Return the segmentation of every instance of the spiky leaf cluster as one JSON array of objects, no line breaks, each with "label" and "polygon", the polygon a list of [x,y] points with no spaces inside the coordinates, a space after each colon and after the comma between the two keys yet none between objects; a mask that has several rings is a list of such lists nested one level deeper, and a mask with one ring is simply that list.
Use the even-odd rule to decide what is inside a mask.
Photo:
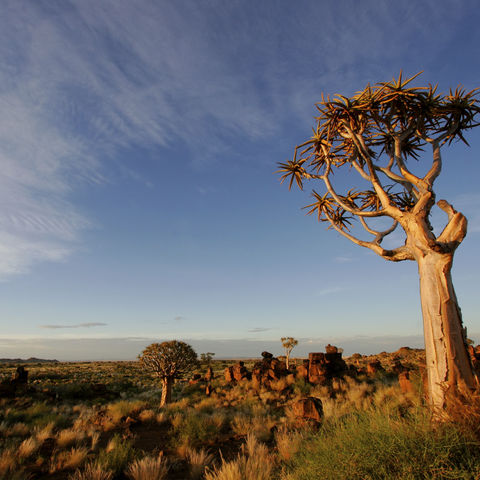
[{"label": "spiky leaf cluster", "polygon": [[[326,187],[324,193],[312,192],[314,202],[306,206],[307,214],[315,214],[319,220],[329,222],[331,226],[344,231],[348,230],[352,219],[359,216],[369,217],[391,215],[386,211],[391,207],[400,212],[410,212],[423,196],[432,191],[433,182],[439,173],[438,161],[431,173],[423,178],[414,176],[408,167],[412,160],[419,160],[426,147],[430,144],[436,148],[456,140],[466,141],[463,135],[465,131],[478,126],[477,116],[480,110],[476,89],[468,92],[459,87],[445,95],[437,94],[437,86],[411,87],[411,83],[419,74],[405,80],[400,73],[398,79],[369,86],[350,97],[337,95],[332,99],[322,97],[322,101],[317,104],[318,115],[312,137],[295,149],[294,158],[280,165],[281,182],[287,181],[290,189],[294,184],[303,190],[305,181],[322,179]],[[337,192],[331,182],[332,173],[341,168],[356,172],[365,180],[370,181],[374,188],[362,191],[352,189],[343,194]],[[433,203],[426,202],[426,214]]]}]

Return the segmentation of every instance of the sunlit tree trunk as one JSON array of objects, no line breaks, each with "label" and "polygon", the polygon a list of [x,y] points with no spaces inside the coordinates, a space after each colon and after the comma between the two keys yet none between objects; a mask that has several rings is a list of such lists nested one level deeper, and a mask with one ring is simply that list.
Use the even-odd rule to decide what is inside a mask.
[{"label": "sunlit tree trunk", "polygon": [[171,402],[171,394],[172,390],[173,380],[171,377],[163,377],[162,380],[162,390],[161,401],[160,406],[163,406]]},{"label": "sunlit tree trunk", "polygon": [[454,290],[451,277],[451,270],[453,258],[453,253],[442,253],[432,252],[417,259],[420,278],[420,289],[423,318],[426,356],[426,366],[428,374],[428,391],[430,403],[437,411],[445,407],[445,397],[448,390],[454,389],[454,393],[475,387],[476,381],[467,349],[460,310]]}]

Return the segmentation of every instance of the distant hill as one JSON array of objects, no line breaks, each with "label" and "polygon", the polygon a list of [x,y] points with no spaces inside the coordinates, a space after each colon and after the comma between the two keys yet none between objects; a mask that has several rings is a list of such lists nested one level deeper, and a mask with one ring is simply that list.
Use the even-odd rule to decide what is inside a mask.
[{"label": "distant hill", "polygon": [[26,359],[15,358],[17,359],[0,358],[0,363],[59,363],[58,360],[54,359],[53,360],[47,359],[41,359],[33,357]]}]

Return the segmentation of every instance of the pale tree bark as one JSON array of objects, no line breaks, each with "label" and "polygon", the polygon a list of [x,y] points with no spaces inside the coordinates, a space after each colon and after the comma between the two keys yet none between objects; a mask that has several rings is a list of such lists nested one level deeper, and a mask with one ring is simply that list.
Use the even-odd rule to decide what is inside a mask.
[{"label": "pale tree bark", "polygon": [[171,402],[171,395],[172,391],[173,379],[170,377],[163,377],[162,380],[162,392],[160,406],[163,406]]},{"label": "pale tree bark", "polygon": [[445,407],[446,394],[449,390],[454,389],[461,392],[476,387],[476,381],[469,356],[467,351],[460,310],[454,290],[451,277],[451,269],[453,258],[453,253],[444,254],[432,252],[417,259],[420,278],[420,289],[423,318],[429,398],[430,404],[438,411]]}]

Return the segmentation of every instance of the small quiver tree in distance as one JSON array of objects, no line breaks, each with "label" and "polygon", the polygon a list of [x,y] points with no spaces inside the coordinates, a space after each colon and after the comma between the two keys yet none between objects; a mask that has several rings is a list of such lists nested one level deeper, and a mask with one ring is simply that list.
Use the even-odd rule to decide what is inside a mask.
[{"label": "small quiver tree in distance", "polygon": [[184,342],[174,340],[161,343],[154,343],[145,348],[139,358],[140,364],[151,370],[161,379],[162,387],[161,406],[171,402],[171,396],[172,386],[175,379],[180,378],[192,370],[197,366],[197,354],[191,346]]},{"label": "small quiver tree in distance", "polygon": [[[289,180],[289,189],[294,183],[302,190],[306,181],[313,182],[323,190],[312,190],[313,202],[305,207],[312,214],[355,244],[368,248],[386,260],[395,262],[409,260],[418,262],[428,378],[428,398],[435,411],[443,410],[448,392],[459,398],[462,390],[475,388],[478,383],[467,350],[461,315],[451,278],[451,270],[454,254],[467,232],[467,219],[445,200],[439,200],[436,205],[448,215],[443,231],[435,234],[429,219],[436,200],[434,184],[442,169],[441,149],[459,139],[468,145],[464,137],[466,131],[478,125],[479,104],[476,89],[469,92],[460,87],[444,95],[438,94],[435,86],[413,88],[410,84],[419,74],[405,81],[401,73],[397,79],[365,88],[350,98],[338,95],[333,99],[323,97],[317,105],[318,115],[312,138],[295,148],[294,159],[280,164],[281,181]],[[382,247],[382,241],[399,227],[404,230],[405,244],[392,249]],[[348,176],[345,189],[340,191],[338,177],[341,173]]]},{"label": "small quiver tree in distance", "polygon": [[285,350],[286,362],[286,368],[289,369],[289,364],[290,356],[291,352],[296,345],[298,344],[298,340],[292,337],[282,337],[281,339],[282,345]]}]

